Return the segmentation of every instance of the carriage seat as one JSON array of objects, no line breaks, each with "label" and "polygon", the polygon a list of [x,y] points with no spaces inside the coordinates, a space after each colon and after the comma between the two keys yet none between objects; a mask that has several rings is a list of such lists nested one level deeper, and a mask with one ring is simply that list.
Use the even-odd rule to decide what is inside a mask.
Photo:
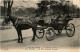
[{"label": "carriage seat", "polygon": [[61,15],[60,17],[59,15],[55,21],[55,23],[62,24],[64,24],[65,20],[67,16],[65,16]]}]

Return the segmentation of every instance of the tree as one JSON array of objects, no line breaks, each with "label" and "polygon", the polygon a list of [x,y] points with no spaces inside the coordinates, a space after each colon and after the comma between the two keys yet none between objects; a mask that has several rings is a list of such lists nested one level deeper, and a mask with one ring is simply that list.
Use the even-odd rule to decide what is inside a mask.
[{"label": "tree", "polygon": [[13,4],[13,0],[8,0],[8,6],[7,15],[8,17],[11,13],[11,9]]},{"label": "tree", "polygon": [[[9,16],[11,13],[11,9],[13,4],[13,0],[5,0],[3,1],[4,3],[4,10],[5,16]],[[8,10],[5,9],[6,7],[7,9]],[[7,11],[7,15],[6,13]]]},{"label": "tree", "polygon": [[63,4],[65,1],[66,0],[61,0],[59,1]]},{"label": "tree", "polygon": [[6,16],[7,8],[6,10],[7,6],[7,0],[5,0],[3,1],[4,5],[4,18]]}]

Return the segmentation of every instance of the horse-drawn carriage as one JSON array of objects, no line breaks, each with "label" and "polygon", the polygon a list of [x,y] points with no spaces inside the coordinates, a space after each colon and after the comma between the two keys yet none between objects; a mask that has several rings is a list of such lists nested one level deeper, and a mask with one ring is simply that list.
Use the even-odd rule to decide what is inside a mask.
[{"label": "horse-drawn carriage", "polygon": [[[23,42],[23,38],[22,35],[21,30],[32,28],[33,34],[32,42],[33,41],[35,41],[35,34],[36,36],[36,37],[41,38],[45,35],[44,34],[45,30],[43,29],[47,29],[46,32],[45,37],[46,35],[47,40],[49,40],[50,41],[51,39],[52,41],[55,36],[53,35],[57,35],[56,34],[54,30],[58,30],[58,34],[61,34],[62,30],[66,29],[64,30],[66,30],[66,34],[70,37],[72,37],[74,35],[75,31],[75,26],[71,23],[68,22],[71,20],[73,19],[69,16],[63,17],[63,18],[59,16],[57,17],[55,18],[57,19],[52,19],[55,17],[51,18],[51,13],[53,15],[54,13],[54,16],[56,12],[56,14],[59,13],[66,13],[64,12],[60,12],[63,10],[63,11],[67,11],[68,10],[64,10],[62,8],[64,7],[58,6],[55,7],[51,5],[54,5],[52,4],[46,4],[45,0],[44,2],[43,0],[41,4],[39,4],[39,10],[35,11],[37,12],[33,12],[32,11],[33,15],[31,13],[32,16],[31,17],[27,19],[28,18],[19,18],[15,16],[12,16],[11,14],[11,10],[13,2],[12,0],[10,5],[10,1],[8,1],[8,5],[7,16],[9,16],[5,18],[3,22],[3,24],[7,24],[10,20],[13,24],[13,25],[15,28],[18,34],[18,43],[22,43]],[[38,16],[45,16],[45,21],[44,19],[40,20],[36,20],[34,19]],[[45,15],[47,14],[47,11],[49,11],[48,14],[50,15]],[[59,8],[61,7],[62,10],[58,9]],[[54,3],[54,1],[52,2],[51,0],[51,3]],[[57,5],[57,4],[53,4],[55,5]],[[58,10],[55,10],[56,9]],[[36,14],[38,15],[35,15]],[[50,19],[49,17],[50,16]]]},{"label": "horse-drawn carriage", "polygon": [[[55,36],[56,35],[57,35],[55,31],[56,29],[58,31],[58,35],[60,35],[62,31],[62,30],[66,30],[66,34],[68,37],[72,37],[73,36],[75,32],[75,28],[74,24],[68,22],[71,20],[74,20],[69,16],[64,16],[66,17],[60,16],[55,19],[51,19],[51,23],[49,23],[49,24],[44,22],[44,18],[43,20],[39,20],[39,24],[37,24],[41,26],[37,27],[37,34],[36,34],[38,38],[42,38],[44,35],[45,32],[46,39],[49,41],[53,40]],[[46,28],[46,32],[45,30]]]}]

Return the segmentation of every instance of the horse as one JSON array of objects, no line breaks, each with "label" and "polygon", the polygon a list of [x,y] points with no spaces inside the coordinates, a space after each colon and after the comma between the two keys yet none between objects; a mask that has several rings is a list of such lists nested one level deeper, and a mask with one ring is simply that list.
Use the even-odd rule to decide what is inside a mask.
[{"label": "horse", "polygon": [[36,34],[36,29],[37,25],[34,26],[29,24],[18,24],[16,27],[15,22],[16,22],[18,18],[14,16],[9,15],[11,16],[6,17],[3,22],[3,24],[6,24],[11,21],[13,24],[13,25],[15,28],[17,32],[18,36],[18,43],[23,43],[23,39],[22,35],[21,30],[23,30],[27,29],[32,28],[33,34],[33,36],[31,41],[33,41],[34,43]]}]

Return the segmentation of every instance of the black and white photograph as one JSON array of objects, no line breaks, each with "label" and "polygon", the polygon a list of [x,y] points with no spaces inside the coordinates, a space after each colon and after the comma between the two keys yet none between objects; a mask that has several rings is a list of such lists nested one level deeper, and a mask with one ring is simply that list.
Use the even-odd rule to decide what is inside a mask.
[{"label": "black and white photograph", "polygon": [[[60,49],[61,51],[62,52],[65,52],[63,51],[62,50],[64,50],[67,52],[79,52],[80,50],[80,0],[0,0],[0,50],[5,50],[5,51],[1,51],[3,52],[7,52],[6,51],[7,50],[21,50],[30,51],[30,50],[34,51],[38,50],[39,51],[54,52],[52,51],[61,52],[59,51]],[[69,51],[67,51],[65,50],[69,49]]]}]

